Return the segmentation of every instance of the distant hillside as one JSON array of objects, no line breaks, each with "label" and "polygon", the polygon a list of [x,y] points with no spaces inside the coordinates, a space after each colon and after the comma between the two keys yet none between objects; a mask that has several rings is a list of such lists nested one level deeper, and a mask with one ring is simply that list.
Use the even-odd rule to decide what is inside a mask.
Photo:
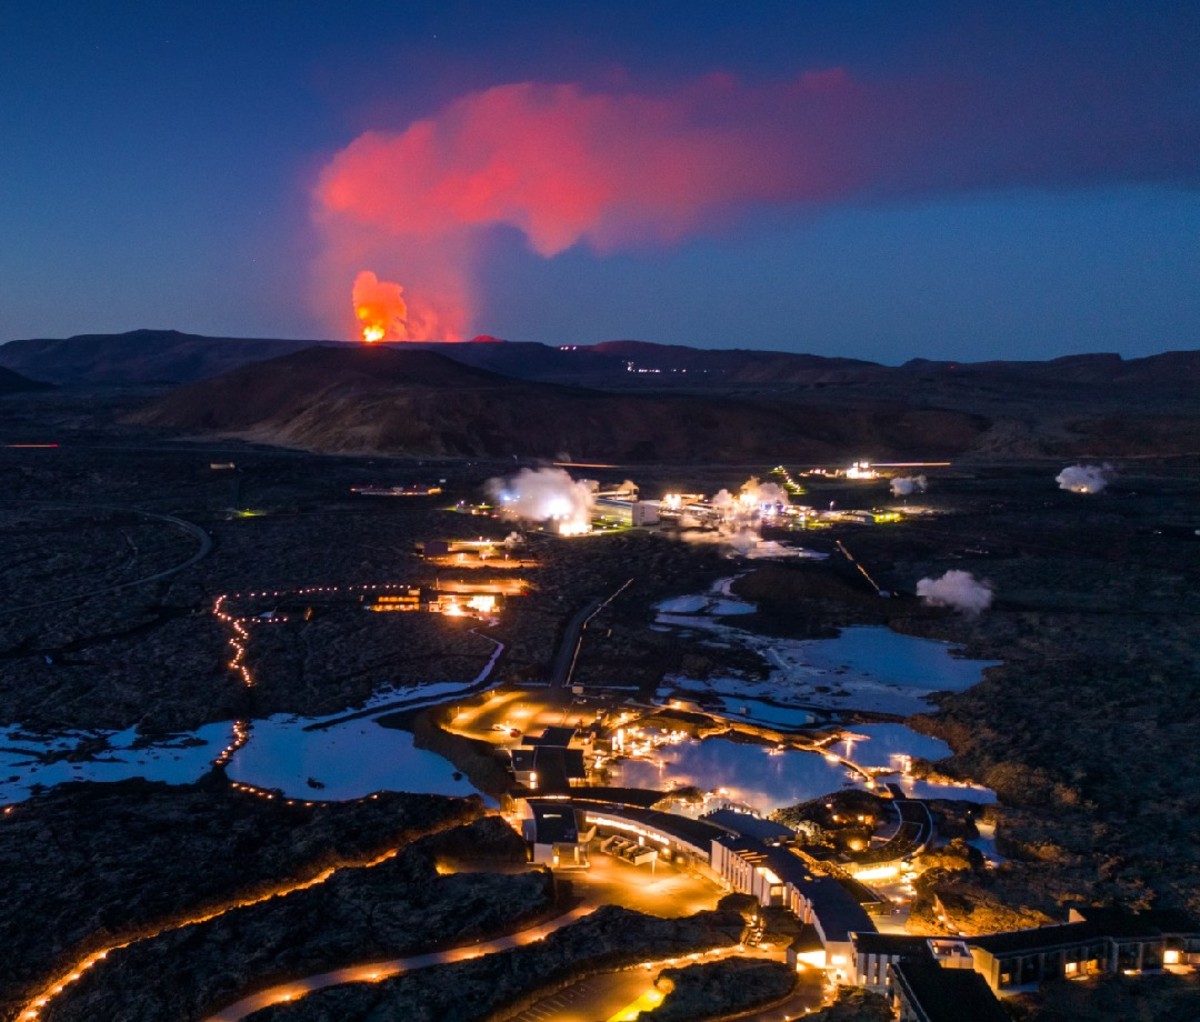
[{"label": "distant hillside", "polygon": [[185,383],[214,376],[250,362],[275,357],[311,346],[313,341],[205,337],[168,330],[139,330],[117,335],[79,335],[63,339],[37,339],[15,340],[0,346],[0,366],[55,384],[109,386],[157,383]]},{"label": "distant hillside", "polygon": [[914,359],[899,367],[899,373],[923,379],[967,378],[972,379],[990,378],[995,381],[1035,381],[1063,386],[1103,389],[1164,388],[1173,393],[1197,393],[1196,388],[1200,388],[1200,350],[1167,352],[1147,357],[1126,360],[1116,353],[1073,355],[1041,361],[991,361],[978,363],[934,361]]},{"label": "distant hillside", "polygon": [[747,462],[784,459],[817,460],[843,457],[846,451],[869,451],[876,457],[905,455],[914,450],[948,457],[969,448],[987,427],[987,420],[968,414],[877,403],[849,410],[688,394],[621,394],[519,380],[460,364],[443,354],[409,346],[368,347],[314,347],[180,388],[151,403],[135,421],[186,431],[213,432],[319,451],[493,457],[518,455],[626,462]]},{"label": "distant hillside", "polygon": [[[1115,354],[1089,354],[1039,361],[950,362],[914,359],[897,368],[855,359],[737,348],[705,349],[628,340],[561,346],[478,338],[479,343],[446,344],[410,343],[390,347],[433,351],[466,365],[521,379],[613,390],[835,391],[846,387],[853,395],[868,390],[907,402],[914,387],[932,388],[941,402],[960,392],[968,409],[978,394],[996,391],[1015,395],[1017,391],[1102,397],[1120,392],[1142,397],[1147,387],[1172,396],[1186,396],[1200,390],[1200,351],[1177,351],[1128,361]],[[192,382],[222,374],[240,366],[296,352],[317,344],[340,346],[348,342],[208,337],[171,331],[140,330],[118,335],[82,335],[64,339],[18,340],[0,346],[0,366],[51,383],[98,385]]]},{"label": "distant hillside", "polygon": [[31,379],[14,371],[0,367],[0,395],[51,389],[50,384]]},{"label": "distant hillside", "polygon": [[[160,422],[184,428],[252,433],[264,440],[314,449],[423,451],[471,455],[525,453],[631,460],[776,459],[950,454],[967,451],[984,458],[1145,456],[1200,454],[1200,351],[1177,351],[1131,360],[1112,354],[1078,355],[1042,361],[951,362],[916,359],[895,368],[854,359],[740,349],[711,350],[630,340],[559,346],[481,338],[478,343],[447,344],[407,343],[368,348],[356,343],[207,337],[144,329],[123,335],[87,335],[61,340],[16,341],[0,347],[0,366],[52,383],[93,386],[221,381],[221,391],[180,392],[155,409]],[[277,360],[266,372],[240,376],[235,371],[314,348],[332,353],[309,353],[294,366]],[[418,355],[434,356],[412,380],[397,378],[401,364],[416,369]],[[438,388],[461,390],[473,379],[471,397],[430,394]],[[446,380],[420,379],[437,364]],[[279,396],[267,415],[263,394]],[[446,362],[469,371],[453,377]],[[315,394],[319,402],[296,403]]]}]

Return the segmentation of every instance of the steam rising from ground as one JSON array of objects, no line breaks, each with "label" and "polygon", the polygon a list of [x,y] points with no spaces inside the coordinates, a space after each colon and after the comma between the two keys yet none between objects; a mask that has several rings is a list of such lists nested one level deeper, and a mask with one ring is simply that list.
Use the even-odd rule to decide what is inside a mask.
[{"label": "steam rising from ground", "polygon": [[977,616],[991,605],[993,594],[991,587],[986,583],[975,579],[970,572],[959,570],[950,570],[938,579],[924,578],[918,581],[916,588],[917,595],[929,605],[950,607],[968,616]]},{"label": "steam rising from ground", "polygon": [[891,479],[891,492],[894,497],[908,496],[917,493],[924,493],[927,488],[927,478],[924,474],[910,477],[896,477]]},{"label": "steam rising from ground", "polygon": [[1055,478],[1061,489],[1080,494],[1092,494],[1101,492],[1109,483],[1113,470],[1111,464],[1105,463],[1099,466],[1073,465],[1063,469]]},{"label": "steam rising from ground", "polygon": [[523,469],[512,477],[489,479],[485,488],[504,516],[533,524],[549,522],[555,530],[564,535],[575,535],[589,532],[595,499],[595,483],[588,480],[575,480],[565,470],[558,468]]},{"label": "steam rising from ground", "polygon": [[[686,531],[681,535],[686,541],[696,543],[721,543],[748,557],[769,555],[759,548],[769,546],[763,543],[760,530],[764,520],[772,517],[789,503],[789,496],[785,488],[773,482],[762,482],[756,477],[751,477],[741,487],[736,496],[726,489],[719,490],[711,500],[711,517],[704,523],[715,527],[715,531]],[[781,549],[778,544],[769,544],[770,549]]]}]

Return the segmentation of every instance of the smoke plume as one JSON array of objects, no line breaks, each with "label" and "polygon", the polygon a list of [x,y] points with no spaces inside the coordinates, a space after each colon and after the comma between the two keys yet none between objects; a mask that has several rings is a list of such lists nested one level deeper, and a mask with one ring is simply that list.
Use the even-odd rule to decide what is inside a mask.
[{"label": "smoke plume", "polygon": [[[314,189],[314,214],[329,247],[322,274],[341,266],[342,281],[375,258],[424,300],[435,318],[460,330],[471,313],[472,282],[467,278],[483,232],[496,226],[521,232],[534,252],[549,258],[581,243],[602,254],[626,247],[673,244],[701,230],[721,229],[753,209],[787,207],[804,210],[841,203],[890,201],[993,189],[1197,181],[1200,171],[1193,141],[1198,127],[1191,64],[1165,63],[1130,75],[1126,67],[1030,61],[1019,75],[935,71],[868,80],[835,66],[768,83],[750,83],[716,73],[657,93],[532,82],[508,83],[463,95],[401,129],[365,131],[328,161]],[[1087,131],[1064,130],[1063,110]]]},{"label": "smoke plume", "polygon": [[924,474],[910,477],[895,477],[891,479],[891,492],[894,497],[908,496],[917,493],[924,493],[927,488],[927,478]]},{"label": "smoke plume", "polygon": [[970,572],[959,570],[950,570],[938,579],[924,578],[918,581],[916,588],[917,595],[929,605],[949,607],[971,617],[977,616],[991,605],[993,593],[989,584],[976,580]]},{"label": "smoke plume", "polygon": [[1061,489],[1080,494],[1094,494],[1100,492],[1109,484],[1113,470],[1110,464],[1106,463],[1098,466],[1090,465],[1074,465],[1064,468],[1055,478]]},{"label": "smoke plume", "polygon": [[558,468],[523,469],[512,477],[490,479],[485,487],[504,516],[531,523],[549,523],[553,529],[563,535],[576,535],[590,531],[595,497],[595,483],[589,480],[574,480],[565,470]]}]

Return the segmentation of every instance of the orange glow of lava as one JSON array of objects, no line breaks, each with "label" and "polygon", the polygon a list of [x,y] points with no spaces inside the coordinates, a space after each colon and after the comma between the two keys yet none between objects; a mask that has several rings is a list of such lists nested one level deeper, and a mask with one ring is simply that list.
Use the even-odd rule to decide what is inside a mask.
[{"label": "orange glow of lava", "polygon": [[365,270],[358,274],[353,285],[352,298],[355,316],[361,326],[361,337],[364,342],[370,344],[388,341],[457,341],[461,339],[460,331],[451,325],[462,318],[460,313],[435,308],[428,303],[405,295],[405,288],[394,281],[380,280],[375,273]]},{"label": "orange glow of lava", "polygon": [[397,283],[381,280],[371,271],[363,271],[358,274],[353,286],[353,301],[355,314],[362,326],[362,340],[367,343],[381,342],[387,339],[402,340],[407,338],[408,307],[403,297],[403,288]]}]

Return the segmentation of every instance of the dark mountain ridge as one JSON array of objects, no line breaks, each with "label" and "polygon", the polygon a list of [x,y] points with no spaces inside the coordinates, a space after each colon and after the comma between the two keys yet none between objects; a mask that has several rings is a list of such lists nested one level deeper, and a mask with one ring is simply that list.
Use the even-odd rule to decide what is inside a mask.
[{"label": "dark mountain ridge", "polygon": [[[1006,361],[962,362],[913,359],[897,367],[864,360],[738,348],[703,349],[630,340],[605,341],[592,345],[550,345],[485,338],[487,343],[442,344],[405,342],[404,349],[435,351],[466,365],[526,380],[567,383],[606,389],[685,389],[690,390],[819,388],[862,385],[903,388],[919,383],[935,383],[945,387],[1010,386],[1023,382],[1052,389],[1158,387],[1170,394],[1187,394],[1190,388],[1200,388],[1200,351],[1184,350],[1131,359],[1108,353],[1066,356],[1043,361]],[[169,330],[139,330],[117,335],[80,335],[68,338],[15,340],[0,346],[0,365],[32,378],[65,385],[111,385],[186,383],[219,375],[246,364],[292,353],[317,345],[358,347],[357,342],[219,337],[208,337]]]},{"label": "dark mountain ridge", "polygon": [[32,379],[9,369],[0,367],[0,395],[53,389],[51,384]]},{"label": "dark mountain ridge", "polygon": [[319,342],[298,340],[209,337],[169,330],[142,329],[120,334],[89,334],[60,339],[17,339],[0,346],[0,366],[59,385],[117,386],[187,382],[224,373],[246,363],[297,351]]},{"label": "dark mountain ridge", "polygon": [[221,377],[188,385],[158,398],[134,418],[142,424],[179,430],[211,432],[325,452],[494,457],[516,454],[539,457],[674,463],[706,461],[743,462],[777,458],[815,460],[835,458],[846,448],[899,456],[917,448],[949,455],[965,450],[987,426],[986,419],[960,412],[912,408],[880,402],[850,410],[689,394],[618,393],[516,379],[461,364],[441,353],[406,345],[368,348],[357,345],[313,348],[240,368]]}]

